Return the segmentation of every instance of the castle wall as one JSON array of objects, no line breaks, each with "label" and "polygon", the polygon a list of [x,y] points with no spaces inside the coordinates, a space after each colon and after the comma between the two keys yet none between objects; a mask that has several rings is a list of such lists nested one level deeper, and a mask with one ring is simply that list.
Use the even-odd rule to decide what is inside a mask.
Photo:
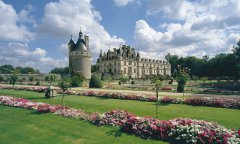
[{"label": "castle wall", "polygon": [[90,79],[91,77],[91,56],[89,52],[82,52],[78,51],[75,51],[71,52],[71,61],[72,65],[71,68],[73,71],[73,73],[79,73],[83,75],[86,79]]},{"label": "castle wall", "polygon": [[[114,49],[114,51],[110,51],[110,50],[102,55],[101,53],[97,63],[98,72],[102,74],[107,73],[115,75],[121,75],[130,76],[133,78],[145,78],[150,75],[171,75],[171,66],[168,62],[159,60],[143,58],[140,59],[139,53],[137,56],[133,48],[132,49],[128,46],[122,46],[124,47],[118,49]],[[116,69],[118,71],[114,71],[113,73],[112,69]],[[117,63],[117,65],[113,65],[113,63]]]}]

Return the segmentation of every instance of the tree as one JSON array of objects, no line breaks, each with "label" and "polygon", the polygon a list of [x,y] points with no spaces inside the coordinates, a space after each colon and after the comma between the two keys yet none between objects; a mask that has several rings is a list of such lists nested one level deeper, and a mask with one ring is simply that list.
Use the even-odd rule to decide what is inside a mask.
[{"label": "tree", "polygon": [[29,81],[32,82],[36,79],[35,78],[32,74],[30,77],[29,75]]},{"label": "tree", "polygon": [[4,65],[0,66],[0,73],[3,74],[8,74],[12,73],[12,72],[14,69],[15,68],[11,65]]},{"label": "tree", "polygon": [[89,87],[92,88],[102,88],[102,82],[99,76],[98,76],[94,74],[94,76],[93,74],[89,82]]},{"label": "tree", "polygon": [[4,77],[0,75],[0,82],[3,82],[4,81]]},{"label": "tree", "polygon": [[79,74],[77,75],[72,76],[71,81],[72,79],[72,87],[78,87],[82,86],[85,79],[83,75]]},{"label": "tree", "polygon": [[56,74],[49,73],[47,77],[46,78],[46,82],[50,83],[48,84],[50,85],[54,85],[54,84],[57,80],[58,78]]},{"label": "tree", "polygon": [[111,76],[109,76],[104,79],[107,81],[108,87],[112,88],[111,87],[111,84],[110,83],[113,79],[113,77]]},{"label": "tree", "polygon": [[199,79],[204,83],[205,86],[207,79],[208,81],[208,77],[203,77]]},{"label": "tree", "polygon": [[63,68],[55,68],[50,71],[50,73],[59,74],[62,76],[65,75],[69,74],[69,67],[65,67]]},{"label": "tree", "polygon": [[124,92],[124,88],[125,90],[124,84],[126,84],[126,83],[129,79],[130,78],[124,75],[121,75],[119,78],[120,85],[121,83],[123,87],[123,94]]},{"label": "tree", "polygon": [[91,65],[91,72],[93,73],[97,72],[97,66],[95,65]]},{"label": "tree", "polygon": [[176,75],[174,73],[177,69],[177,67],[179,63],[179,57],[176,55],[172,55],[168,53],[165,57],[167,61],[171,64],[171,71],[173,76],[175,77]]},{"label": "tree", "polygon": [[62,106],[65,107],[64,102],[64,92],[68,90],[70,88],[71,84],[71,79],[66,77],[64,78],[63,78],[58,82],[58,86],[61,88],[62,92]]},{"label": "tree", "polygon": [[19,72],[16,70],[12,71],[12,72],[10,76],[10,82],[13,86],[13,90],[15,88],[15,86],[14,88],[15,84],[19,77]]},{"label": "tree", "polygon": [[194,80],[196,84],[197,80],[199,80],[199,77],[194,75],[192,77],[193,82]]},{"label": "tree", "polygon": [[236,67],[236,74],[235,78],[236,80],[240,79],[240,40],[239,40],[236,47],[234,45],[233,49],[233,53],[236,58],[235,69]]},{"label": "tree", "polygon": [[185,85],[187,82],[189,78],[189,74],[190,70],[189,68],[180,68],[180,70],[177,76],[177,80],[178,84],[177,91],[179,92],[183,92],[183,98],[184,100]]},{"label": "tree", "polygon": [[158,79],[156,80],[154,80],[154,84],[156,95],[156,100],[157,98],[156,103],[156,118],[158,118],[158,108],[159,102],[158,104],[159,98],[159,94],[160,88],[162,85],[162,81]]}]

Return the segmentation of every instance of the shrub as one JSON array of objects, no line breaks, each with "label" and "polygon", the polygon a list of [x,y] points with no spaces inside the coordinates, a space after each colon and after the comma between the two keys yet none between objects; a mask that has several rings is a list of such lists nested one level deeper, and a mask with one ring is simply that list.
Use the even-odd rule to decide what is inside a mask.
[{"label": "shrub", "polygon": [[184,85],[182,84],[178,84],[177,91],[178,92],[184,92]]},{"label": "shrub", "polygon": [[89,85],[90,88],[102,88],[102,82],[100,78],[95,75],[93,75],[90,80]]},{"label": "shrub", "polygon": [[40,86],[40,82],[38,80],[35,85],[38,86]]},{"label": "shrub", "polygon": [[72,82],[72,87],[79,87],[83,85],[84,77],[82,76],[78,76],[76,75],[71,78]]},{"label": "shrub", "polygon": [[135,83],[135,81],[131,81],[131,84],[134,85]]}]

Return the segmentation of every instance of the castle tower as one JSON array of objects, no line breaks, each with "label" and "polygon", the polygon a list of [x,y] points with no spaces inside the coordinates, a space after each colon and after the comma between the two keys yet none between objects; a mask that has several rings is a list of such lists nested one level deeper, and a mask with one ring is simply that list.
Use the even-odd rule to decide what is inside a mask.
[{"label": "castle tower", "polygon": [[79,37],[75,45],[74,40],[73,42],[72,38],[71,39],[68,44],[69,54],[69,70],[71,75],[76,74],[82,74],[86,79],[90,79],[91,77],[91,53],[89,47],[89,37],[85,35],[83,38],[83,34],[80,30],[79,35]]}]

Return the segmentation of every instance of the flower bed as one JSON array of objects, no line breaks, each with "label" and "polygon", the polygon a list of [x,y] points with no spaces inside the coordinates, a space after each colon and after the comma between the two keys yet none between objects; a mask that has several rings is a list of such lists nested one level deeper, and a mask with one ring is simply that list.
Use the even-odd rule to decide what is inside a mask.
[{"label": "flower bed", "polygon": [[238,98],[216,98],[206,97],[204,98],[188,98],[184,100],[184,103],[189,105],[200,106],[207,106],[218,107],[229,108],[240,109],[240,99]]},{"label": "flower bed", "polygon": [[173,143],[206,144],[226,144],[231,143],[235,144],[240,143],[240,131],[229,130],[224,127],[217,124],[200,120],[195,120],[184,118],[179,118],[171,120],[165,121],[160,120],[149,117],[139,117],[126,111],[122,110],[114,110],[101,114],[94,113],[90,114],[85,113],[83,110],[64,107],[39,102],[35,102],[21,98],[16,98],[8,96],[0,96],[0,104],[10,106],[23,108],[37,110],[38,112],[51,113],[67,117],[75,118],[76,119],[87,120],[91,123],[100,126],[106,125],[119,126],[121,131],[141,137],[141,138],[150,139],[164,140]]},{"label": "flower bed", "polygon": [[[165,96],[160,99],[159,98],[160,102],[165,103],[179,104],[179,103],[196,106],[203,106],[220,107],[225,108],[240,109],[240,98],[215,98],[211,97],[193,98],[188,98],[184,100],[176,98],[167,97]],[[71,95],[88,96],[103,98],[119,99],[130,100],[147,101],[152,102],[156,102],[157,100],[156,96],[149,96],[132,94],[116,93],[99,92],[95,91],[78,92],[67,90],[69,91],[65,91],[65,94]],[[40,92],[44,92],[47,88],[48,87],[16,87],[17,90],[23,90]],[[0,88],[5,89],[12,89],[12,87],[10,86],[0,86]]]}]

